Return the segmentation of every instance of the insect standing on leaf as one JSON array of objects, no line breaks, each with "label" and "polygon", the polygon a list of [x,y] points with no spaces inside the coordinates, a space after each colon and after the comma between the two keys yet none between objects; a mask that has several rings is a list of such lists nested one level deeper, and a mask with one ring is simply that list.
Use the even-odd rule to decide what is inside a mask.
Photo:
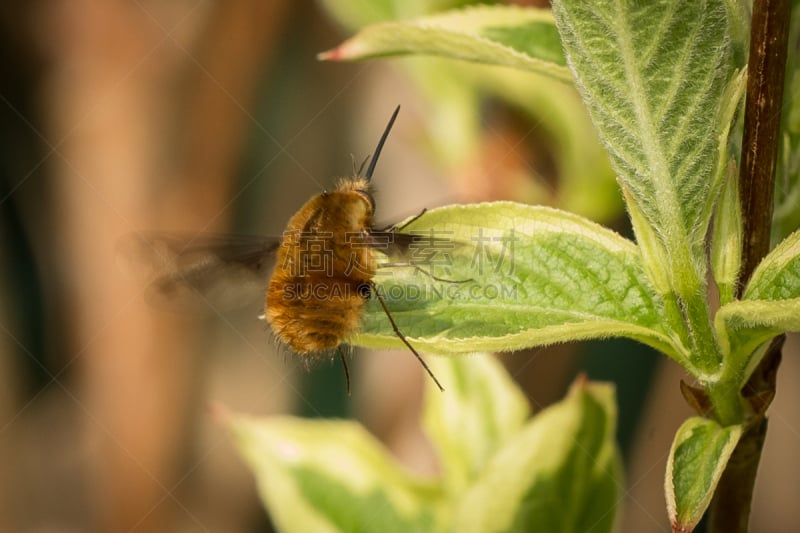
[{"label": "insect standing on leaf", "polygon": [[156,269],[151,294],[154,299],[175,302],[187,294],[196,304],[196,294],[213,308],[238,305],[257,288],[263,290],[266,268],[276,259],[269,281],[263,318],[270,326],[276,337],[308,363],[336,349],[343,364],[349,394],[350,386],[349,372],[342,348],[357,331],[367,303],[371,298],[376,298],[385,313],[396,336],[410,349],[439,388],[443,388],[422,358],[399,329],[373,279],[381,266],[411,266],[439,281],[445,281],[407,261],[378,265],[375,250],[381,250],[389,256],[402,255],[416,243],[415,236],[400,231],[423,213],[403,225],[380,229],[373,227],[375,203],[371,193],[371,180],[382,148],[399,113],[399,105],[392,115],[372,156],[365,161],[352,177],[340,180],[335,190],[314,196],[290,219],[282,238],[217,235],[188,238],[157,234],[137,234],[122,242],[121,258],[125,259],[129,267],[141,267],[143,262],[149,278]]},{"label": "insect standing on leaf", "polygon": [[304,357],[336,349],[344,366],[349,391],[349,372],[341,346],[358,329],[364,307],[370,298],[375,297],[382,307],[395,333],[412,352],[439,388],[443,388],[422,358],[398,328],[373,280],[377,267],[373,249],[392,244],[399,235],[395,226],[380,231],[373,227],[375,204],[371,191],[371,180],[381,151],[400,109],[398,105],[392,115],[369,162],[366,172],[362,175],[363,165],[352,178],[341,179],[334,191],[321,193],[308,201],[289,221],[277,254],[276,265],[267,290],[265,318],[278,338],[299,355]]}]

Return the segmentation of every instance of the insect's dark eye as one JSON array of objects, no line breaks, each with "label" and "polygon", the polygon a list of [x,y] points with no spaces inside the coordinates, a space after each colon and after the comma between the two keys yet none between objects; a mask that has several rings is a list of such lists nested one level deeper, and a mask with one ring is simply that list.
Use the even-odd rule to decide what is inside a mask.
[{"label": "insect's dark eye", "polygon": [[357,292],[363,299],[367,300],[371,298],[371,287],[369,283],[360,283],[357,288]]}]

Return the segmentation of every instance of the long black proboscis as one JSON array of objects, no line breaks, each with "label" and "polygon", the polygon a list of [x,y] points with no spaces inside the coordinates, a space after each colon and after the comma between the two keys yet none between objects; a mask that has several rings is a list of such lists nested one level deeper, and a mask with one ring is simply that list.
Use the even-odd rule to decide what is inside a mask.
[{"label": "long black proboscis", "polygon": [[391,130],[400,109],[400,105],[398,105],[394,111],[383,133],[371,158],[366,172],[364,176],[367,181],[370,181],[374,172],[375,167],[384,144]]}]

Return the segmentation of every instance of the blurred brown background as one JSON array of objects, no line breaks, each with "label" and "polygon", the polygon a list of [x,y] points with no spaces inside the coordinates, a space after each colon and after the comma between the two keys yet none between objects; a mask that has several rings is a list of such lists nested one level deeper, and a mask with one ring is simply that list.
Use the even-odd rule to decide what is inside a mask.
[{"label": "blurred brown background", "polygon": [[[415,359],[405,352],[359,354],[354,360],[354,397],[346,399],[340,367],[324,365],[307,374],[290,355],[277,349],[257,317],[260,294],[245,311],[223,312],[210,306],[182,314],[146,304],[143,284],[122,274],[115,251],[121,237],[141,230],[279,234],[289,216],[309,197],[351,171],[350,153],[358,160],[370,152],[395,104],[404,108],[376,175],[379,218],[390,222],[439,204],[487,199],[530,200],[517,192],[539,188],[557,199],[560,186],[547,128],[511,107],[484,105],[479,116],[480,147],[467,162],[444,164],[431,153],[433,130],[426,122],[431,105],[404,70],[391,61],[356,64],[319,64],[314,56],[349,35],[311,0],[212,1],[41,0],[0,4],[0,326],[0,531],[270,531],[269,519],[258,503],[253,481],[207,410],[214,403],[261,415],[292,412],[310,416],[357,416],[412,468],[435,472],[435,463],[417,423],[423,375]],[[619,383],[620,438],[629,471],[621,518],[622,531],[668,531],[662,484],[671,435],[689,412],[677,393],[681,370],[632,342],[613,341],[578,347],[573,345],[502,356],[537,410],[560,397],[577,370]],[[800,428],[796,337],[787,346],[755,501],[753,531],[785,531],[800,527],[794,496],[800,491]],[[624,215],[618,211],[603,221],[625,231]]]}]

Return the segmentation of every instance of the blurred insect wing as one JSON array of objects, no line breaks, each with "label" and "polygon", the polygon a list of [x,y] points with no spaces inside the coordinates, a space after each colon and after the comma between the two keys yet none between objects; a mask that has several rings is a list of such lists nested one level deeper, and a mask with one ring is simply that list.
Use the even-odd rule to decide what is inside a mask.
[{"label": "blurred insect wing", "polygon": [[262,298],[280,239],[254,236],[212,235],[196,237],[150,233],[132,235],[121,240],[116,254],[123,270],[130,277],[147,282],[146,298],[149,303],[166,308],[231,310],[245,306]]}]

